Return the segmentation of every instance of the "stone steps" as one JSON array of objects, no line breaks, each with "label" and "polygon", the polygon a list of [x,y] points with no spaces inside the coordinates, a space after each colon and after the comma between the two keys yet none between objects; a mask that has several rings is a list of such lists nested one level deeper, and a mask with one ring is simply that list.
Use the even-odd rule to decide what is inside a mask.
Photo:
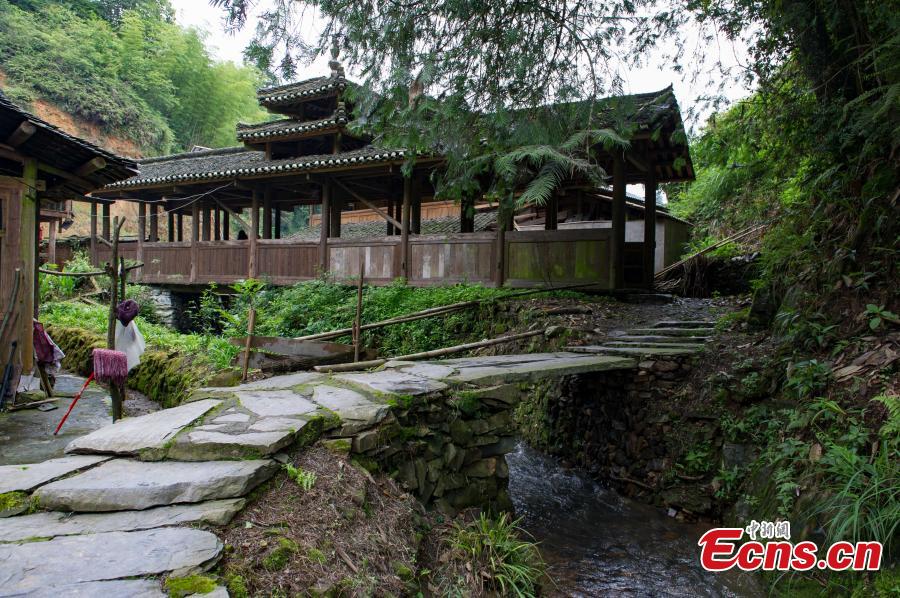
[{"label": "stone steps", "polygon": [[650,335],[661,336],[684,337],[707,337],[713,334],[714,330],[710,328],[691,328],[669,327],[667,328],[640,328],[628,330],[628,334],[633,335]]},{"label": "stone steps", "polygon": [[701,349],[705,346],[704,343],[672,342],[657,342],[647,341],[643,342],[631,341],[608,341],[603,344],[609,347],[620,347],[624,348],[633,347],[661,348],[682,349]]},{"label": "stone steps", "polygon": [[699,352],[703,347],[694,348],[674,347],[654,347],[642,346],[620,347],[600,345],[582,346],[569,347],[568,349],[574,352],[597,354],[629,356],[630,357],[649,357],[653,356],[668,357],[687,355]]},{"label": "stone steps", "polygon": [[650,327],[655,328],[706,328],[713,329],[716,323],[711,321],[702,321],[696,320],[692,321],[688,320],[682,321],[660,321],[655,323]]},{"label": "stone steps", "polygon": [[610,341],[621,342],[651,343],[670,344],[697,343],[705,343],[709,341],[711,337],[701,336],[697,336],[688,338],[675,336],[640,335],[625,334],[617,336],[611,335],[607,337]]}]

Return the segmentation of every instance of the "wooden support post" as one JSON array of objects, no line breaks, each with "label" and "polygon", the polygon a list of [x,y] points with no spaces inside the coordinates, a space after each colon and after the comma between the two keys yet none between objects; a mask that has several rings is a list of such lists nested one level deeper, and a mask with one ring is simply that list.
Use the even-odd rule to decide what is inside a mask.
[{"label": "wooden support post", "polygon": [[257,278],[257,251],[259,231],[259,211],[262,192],[258,189],[254,189],[252,195],[250,221],[249,250],[248,278]]},{"label": "wooden support post", "polygon": [[[387,200],[387,213],[390,218],[396,219],[394,207],[394,200],[390,196]],[[388,220],[386,223],[386,235],[391,236],[395,234],[395,227],[392,222]]]},{"label": "wooden support post", "polygon": [[617,153],[614,158],[613,179],[612,226],[611,263],[611,281],[614,289],[620,289],[625,287],[624,270],[626,213],[626,182],[624,157]]},{"label": "wooden support post", "polygon": [[643,262],[644,282],[649,290],[653,289],[655,269],[656,241],[656,216],[657,208],[656,203],[657,183],[655,175],[655,168],[651,162],[645,185],[644,235],[644,251]]},{"label": "wooden support post", "polygon": [[[124,218],[114,217],[113,228],[111,243],[111,258],[106,267],[106,271],[110,279],[110,305],[108,315],[107,338],[107,349],[115,351],[115,335],[116,307],[120,300],[124,300],[124,296],[119,297],[119,274],[118,253],[120,233],[125,220]],[[110,383],[109,388],[112,405],[112,418],[114,423],[123,417],[123,405],[126,394],[124,387],[120,387],[115,383]],[[144,230],[140,223],[144,217],[144,203],[139,203],[139,229],[138,246],[140,251]]]},{"label": "wooden support post", "polygon": [[495,282],[497,287],[502,287],[505,281],[506,249],[506,232],[513,227],[513,210],[502,198],[498,206],[497,227],[497,245],[496,250],[497,260],[495,272]]},{"label": "wooden support post", "polygon": [[230,240],[230,215],[227,211],[223,210],[221,211],[222,217],[222,240]]},{"label": "wooden support post", "polygon": [[411,211],[410,232],[417,235],[421,234],[421,180],[417,178],[413,180],[412,189]]},{"label": "wooden support post", "polygon": [[279,206],[274,209],[274,233],[273,235],[275,239],[281,239],[282,230],[282,210]]},{"label": "wooden support post", "polygon": [[169,243],[175,242],[176,238],[175,223],[175,213],[171,211],[167,213],[167,238]]},{"label": "wooden support post", "polygon": [[108,203],[102,203],[102,238],[106,239],[107,241],[111,240],[111,231],[110,227],[111,223],[110,217],[111,209],[111,205]]},{"label": "wooden support post", "polygon": [[159,241],[159,205],[154,203],[149,205],[149,241],[154,243]]},{"label": "wooden support post", "polygon": [[409,256],[409,242],[412,196],[412,181],[409,177],[404,178],[402,211],[401,218],[401,277],[408,279],[410,271]]},{"label": "wooden support post", "polygon": [[263,239],[272,239],[272,189],[268,187],[264,190],[263,203],[263,211],[262,226],[263,230],[262,235]]},{"label": "wooden support post", "polygon": [[23,174],[22,179],[25,186],[21,196],[20,231],[20,252],[23,276],[22,305],[18,320],[22,367],[22,373],[31,373],[34,367],[33,322],[32,317],[36,309],[36,289],[37,263],[35,257],[37,243],[36,228],[38,224],[39,202],[36,191],[37,179],[37,161],[33,159],[26,159],[23,165]]},{"label": "wooden support post", "polygon": [[[195,201],[192,205],[191,230],[190,252],[191,256],[190,282],[195,283],[198,278],[199,241],[200,235],[200,205]],[[180,227],[179,225],[179,232],[181,232]]]},{"label": "wooden support post", "polygon": [[53,220],[48,223],[48,255],[47,262],[51,264],[57,264],[57,236],[59,225],[59,221]]},{"label": "wooden support post", "polygon": [[334,188],[332,188],[331,199],[331,213],[329,219],[329,237],[340,238],[341,234],[342,220],[342,213],[343,198],[336,193]]},{"label": "wooden support post", "polygon": [[91,261],[92,265],[97,266],[98,254],[98,217],[97,202],[93,200],[90,205],[90,247]]},{"label": "wooden support post", "polygon": [[323,182],[322,191],[322,197],[320,221],[320,269],[323,276],[327,274],[329,266],[328,251],[328,236],[330,227],[331,201],[332,184],[330,180]]},{"label": "wooden support post", "polygon": [[[144,203],[138,203],[138,232],[136,254],[136,259],[138,263],[143,263],[143,256],[144,242],[146,238],[147,220],[146,213],[147,205]],[[115,262],[112,267],[116,267]],[[117,256],[111,256],[114,258]]]},{"label": "wooden support post", "polygon": [[184,238],[183,214],[179,213],[176,217],[177,223],[177,242],[183,242]]},{"label": "wooden support post", "polygon": [[204,206],[202,210],[203,215],[202,222],[202,241],[211,241],[211,206]]},{"label": "wooden support post", "polygon": [[555,192],[547,202],[545,206],[545,230],[557,230],[558,226],[558,196]]},{"label": "wooden support post", "polygon": [[221,238],[221,209],[216,205],[213,209],[214,220],[213,225],[213,237],[215,241],[219,241]]}]

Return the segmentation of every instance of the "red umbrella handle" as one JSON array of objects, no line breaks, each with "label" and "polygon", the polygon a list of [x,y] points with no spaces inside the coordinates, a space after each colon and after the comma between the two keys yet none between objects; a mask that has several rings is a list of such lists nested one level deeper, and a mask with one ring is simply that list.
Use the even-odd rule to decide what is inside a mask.
[{"label": "red umbrella handle", "polygon": [[92,372],[82,387],[79,392],[75,395],[73,400],[65,414],[54,432],[54,436],[58,434],[59,431],[65,422],[75,405],[81,397],[83,393],[86,388],[94,378],[94,374]]}]

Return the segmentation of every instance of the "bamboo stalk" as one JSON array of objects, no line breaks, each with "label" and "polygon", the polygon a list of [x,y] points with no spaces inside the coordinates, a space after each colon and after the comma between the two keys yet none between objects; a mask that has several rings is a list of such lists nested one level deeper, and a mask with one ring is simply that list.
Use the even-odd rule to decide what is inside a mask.
[{"label": "bamboo stalk", "polygon": [[[494,298],[479,300],[473,300],[431,308],[360,326],[360,331],[375,329],[395,324],[399,324],[439,315],[447,315],[471,307],[479,306],[486,303],[502,301],[538,293],[566,290],[596,286],[597,283],[580,283],[552,288],[531,289],[510,293],[506,295]],[[315,340],[323,340],[335,338],[353,333],[353,327],[293,338],[298,341]]]},{"label": "bamboo stalk", "polygon": [[750,227],[723,239],[679,261],[674,263],[655,274],[654,278],[661,278],[666,274],[680,267],[699,256],[709,252],[731,242],[741,239],[761,230],[768,224],[762,224]]},{"label": "bamboo stalk", "polygon": [[473,349],[485,347],[545,334],[545,329],[532,331],[464,344],[428,351],[389,358],[379,359],[361,362],[315,366],[314,369],[319,372],[341,372],[361,370],[379,366],[391,361],[414,361],[447,355]]}]

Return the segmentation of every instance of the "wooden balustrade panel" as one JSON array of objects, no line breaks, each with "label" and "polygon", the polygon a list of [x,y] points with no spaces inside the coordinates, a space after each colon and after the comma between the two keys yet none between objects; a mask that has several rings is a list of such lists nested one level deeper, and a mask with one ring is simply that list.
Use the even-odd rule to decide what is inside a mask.
[{"label": "wooden balustrade panel", "polygon": [[506,234],[506,250],[505,283],[510,286],[552,286],[562,284],[596,282],[601,288],[611,288],[610,267],[611,229],[586,229],[581,230],[533,231],[511,231]]},{"label": "wooden balustrade panel", "polygon": [[317,242],[302,242],[286,240],[258,240],[257,256],[258,254],[257,267],[259,277],[270,281],[274,284],[290,284],[301,281],[316,278],[319,268],[319,246]]},{"label": "wooden balustrade panel", "polygon": [[197,282],[202,283],[229,283],[248,278],[249,258],[249,241],[245,240],[230,241],[198,242],[198,262],[196,266]]},{"label": "wooden balustrade panel", "polygon": [[143,249],[143,260],[145,265],[142,269],[141,283],[158,283],[185,284],[189,283],[191,267],[191,256],[190,243],[145,243]]},{"label": "wooden balustrade panel", "polygon": [[417,236],[410,239],[411,268],[410,273],[410,283],[420,285],[435,285],[467,282],[472,283],[492,284],[493,265],[495,261],[496,241],[495,233],[461,234]]},{"label": "wooden balustrade panel", "polygon": [[389,282],[395,278],[395,272],[399,272],[400,246],[400,237],[386,237],[382,238],[353,240],[329,239],[329,274],[339,281],[351,281],[358,278],[361,260],[364,261],[364,275],[367,282],[375,284]]}]

